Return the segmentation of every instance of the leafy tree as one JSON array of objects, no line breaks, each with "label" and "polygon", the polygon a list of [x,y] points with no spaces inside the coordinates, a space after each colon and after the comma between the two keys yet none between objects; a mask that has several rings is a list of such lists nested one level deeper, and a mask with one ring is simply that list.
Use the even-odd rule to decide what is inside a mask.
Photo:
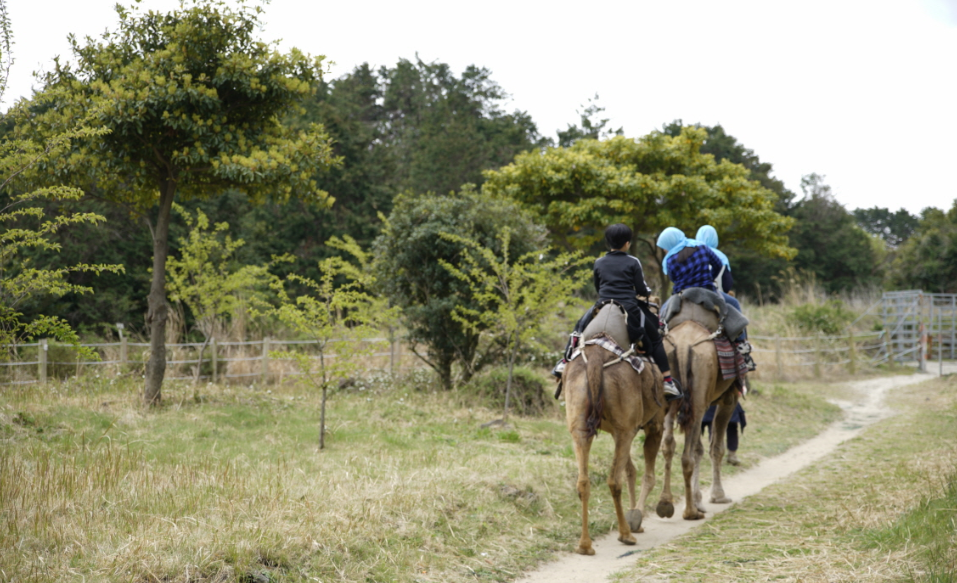
[{"label": "leafy tree", "polygon": [[362,366],[361,357],[370,355],[374,345],[369,341],[377,332],[376,324],[393,318],[393,310],[387,309],[382,302],[367,291],[375,283],[369,267],[369,257],[352,238],[333,238],[328,244],[352,256],[354,263],[336,255],[320,262],[321,277],[318,281],[291,273],[285,281],[309,290],[306,294],[291,297],[282,281],[273,285],[279,296],[280,305],[276,312],[281,321],[303,336],[316,341],[319,368],[315,369],[315,358],[303,352],[291,351],[277,351],[276,357],[291,359],[308,382],[322,393],[320,420],[320,449],[324,449],[326,406],[328,389],[332,384],[353,374]]},{"label": "leafy tree", "polygon": [[241,5],[234,9],[213,0],[198,0],[170,13],[144,12],[118,6],[119,30],[105,33],[100,40],[70,38],[76,64],[60,63],[46,77],[43,92],[17,108],[18,129],[48,136],[92,111],[98,126],[110,129],[109,134],[74,141],[71,154],[42,165],[41,179],[57,179],[143,211],[155,208],[152,227],[153,263],[147,320],[152,332],[144,398],[149,405],[159,403],[166,359],[164,342],[167,308],[165,285],[171,208],[174,199],[218,196],[226,187],[238,187],[254,199],[297,196],[332,201],[315,185],[314,172],[335,162],[326,135],[318,125],[294,132],[279,122],[304,97],[312,93],[321,76],[322,58],[312,58],[296,50],[282,55],[275,46],[255,39],[260,10]]},{"label": "leafy tree", "polygon": [[922,212],[920,222],[917,229],[900,247],[891,267],[889,281],[897,289],[919,289],[934,293],[957,293],[957,199],[950,210],[946,212],[935,208],[927,208]]},{"label": "leafy tree", "polygon": [[530,343],[542,335],[541,325],[565,298],[566,290],[580,288],[591,277],[591,268],[581,268],[591,261],[577,253],[563,253],[550,258],[550,249],[532,250],[513,260],[510,256],[511,230],[506,226],[501,230],[494,248],[485,246],[472,239],[448,233],[441,233],[443,239],[464,246],[458,266],[440,258],[439,263],[454,276],[467,284],[475,307],[460,305],[453,309],[452,316],[464,329],[497,337],[504,349],[507,367],[506,395],[502,423],[507,422],[515,361],[521,347]]},{"label": "leafy tree", "polygon": [[606,129],[610,118],[595,119],[606,109],[598,105],[598,93],[594,98],[589,100],[588,106],[583,106],[583,111],[577,112],[580,116],[580,126],[569,124],[566,129],[557,131],[559,147],[569,147],[581,139],[590,139],[597,140],[606,139],[613,136],[620,136],[624,134],[622,126],[615,130]]},{"label": "leafy tree", "polygon": [[[40,297],[93,293],[90,287],[69,283],[69,274],[85,272],[94,274],[123,271],[120,265],[77,263],[66,267],[45,268],[36,266],[27,253],[39,249],[58,253],[62,247],[51,238],[59,231],[68,230],[78,225],[102,222],[105,218],[94,213],[70,212],[51,214],[42,203],[77,200],[83,193],[75,188],[57,185],[18,193],[15,188],[22,174],[38,164],[68,154],[72,142],[103,134],[104,130],[95,130],[81,126],[66,128],[42,142],[7,137],[0,142],[0,188],[5,204],[0,210],[0,345],[5,346],[42,336],[50,336],[78,347],[79,338],[66,321],[60,317],[40,314],[28,319],[21,311],[24,304]],[[6,87],[9,71],[13,62],[12,51],[13,41],[11,24],[7,14],[5,0],[0,0],[0,101]],[[91,351],[86,351],[85,356],[96,357]]]},{"label": "leafy tree", "polygon": [[675,226],[693,234],[701,224],[713,224],[721,233],[724,241],[737,243],[769,256],[793,257],[794,250],[788,246],[786,232],[794,222],[774,211],[776,195],[749,178],[748,169],[725,160],[717,163],[713,157],[699,152],[707,134],[701,129],[686,127],[677,138],[656,131],[639,139],[615,137],[605,141],[581,140],[569,148],[549,148],[543,152],[521,154],[508,166],[487,173],[483,192],[490,197],[510,197],[533,211],[545,222],[555,240],[565,246],[587,249],[600,242],[605,225],[618,222],[629,224],[635,232],[636,252],[653,261],[646,261],[646,272],[659,274],[661,290],[667,290],[668,282],[658,266],[663,255],[655,244],[658,233],[667,226]]},{"label": "leafy tree", "polygon": [[810,174],[801,179],[804,198],[795,205],[793,215],[797,222],[791,234],[791,242],[799,251],[794,261],[795,267],[815,274],[829,292],[853,289],[860,286],[876,285],[881,278],[877,268],[880,262],[875,254],[868,235],[856,225],[853,217],[832,195],[831,188],[824,183],[822,175]]},{"label": "leafy tree", "polygon": [[857,223],[863,230],[884,240],[890,248],[895,249],[903,243],[917,230],[920,223],[919,219],[902,208],[895,212],[891,212],[888,208],[875,207],[868,209],[854,209],[853,214]]},{"label": "leafy tree", "polygon": [[[469,186],[449,196],[403,194],[398,197],[382,233],[374,245],[374,270],[381,289],[392,305],[401,309],[403,323],[414,352],[438,374],[444,387],[449,390],[453,384],[453,365],[460,365],[462,379],[466,381],[476,372],[502,356],[504,347],[497,343],[480,347],[481,332],[488,326],[466,327],[452,317],[456,310],[480,309],[469,285],[445,269],[441,264],[459,265],[466,249],[463,243],[442,237],[441,233],[454,233],[501,254],[499,234],[505,227],[511,232],[508,253],[511,261],[542,247],[545,235],[544,229],[534,223],[530,215],[512,201],[486,198]],[[418,346],[425,346],[425,353],[419,351]]]},{"label": "leafy tree", "polygon": [[[189,230],[189,234],[180,241],[180,257],[170,256],[167,263],[167,283],[170,300],[184,303],[190,310],[197,328],[207,343],[215,334],[223,335],[225,322],[235,315],[258,309],[263,310],[267,303],[265,292],[275,278],[270,272],[271,264],[237,266],[235,259],[236,252],[244,245],[243,239],[233,239],[228,235],[229,224],[224,222],[211,226],[208,218],[202,210],[197,210],[195,218],[180,205],[174,204],[174,210],[181,214]],[[276,261],[290,261],[292,257],[278,257]]]}]

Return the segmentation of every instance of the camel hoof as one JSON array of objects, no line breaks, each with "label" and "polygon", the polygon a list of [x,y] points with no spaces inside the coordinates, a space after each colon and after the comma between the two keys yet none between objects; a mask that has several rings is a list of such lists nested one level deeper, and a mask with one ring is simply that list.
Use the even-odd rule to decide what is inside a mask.
[{"label": "camel hoof", "polygon": [[682,516],[686,520],[699,520],[705,518],[705,513],[697,510],[689,513],[687,512]]},{"label": "camel hoof", "polygon": [[674,514],[675,509],[673,503],[665,501],[662,501],[657,504],[656,511],[657,515],[661,518],[671,518]]},{"label": "camel hoof", "polygon": [[725,496],[721,496],[723,497],[711,497],[710,501],[712,502],[710,503],[723,504],[728,504],[732,502],[733,500]]},{"label": "camel hoof", "polygon": [[578,547],[575,552],[579,554],[584,555],[590,556],[595,554],[595,552],[593,548],[589,547],[585,548],[586,547]]},{"label": "camel hoof", "polygon": [[631,532],[638,533],[643,532],[642,526],[643,515],[640,509],[632,509],[627,511],[625,516],[630,528]]},{"label": "camel hoof", "polygon": [[627,537],[621,536],[618,538],[619,542],[620,542],[627,545],[635,545],[637,541],[634,537],[629,534]]}]

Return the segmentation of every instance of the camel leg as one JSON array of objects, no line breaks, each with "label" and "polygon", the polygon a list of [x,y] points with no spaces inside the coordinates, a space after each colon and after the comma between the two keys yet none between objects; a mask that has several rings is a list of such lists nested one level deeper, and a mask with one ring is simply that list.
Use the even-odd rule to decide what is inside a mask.
[{"label": "camel leg", "polygon": [[[621,500],[622,496],[622,480],[627,472],[627,466],[631,465],[633,479],[635,473],[633,464],[630,459],[630,451],[635,434],[634,430],[628,434],[615,434],[615,450],[613,463],[608,479],[608,485],[614,502],[619,530],[619,541],[628,545],[636,545],[636,539],[632,536],[630,527],[626,519]],[[634,504],[634,480],[629,485],[632,498]]]},{"label": "camel leg", "polygon": [[695,504],[699,512],[705,513],[707,510],[704,506],[702,500],[703,498],[700,484],[701,464],[701,460],[703,459],[704,451],[700,433],[694,448],[694,452],[695,466],[692,480],[694,492],[694,498]]},{"label": "camel leg", "polygon": [[698,451],[704,452],[700,442],[700,421],[696,419],[685,436],[685,443],[682,455],[682,467],[685,484],[685,508],[682,517],[687,520],[697,520],[705,517],[704,512],[699,506],[696,497],[700,497],[700,493],[697,488],[697,477],[698,461],[701,455]]},{"label": "camel leg", "polygon": [[710,451],[713,474],[710,499],[712,503],[726,504],[733,501],[725,495],[721,481],[721,464],[726,450],[725,443],[727,427],[735,409],[736,400],[733,393],[727,395],[718,402],[712,428],[712,441]]},{"label": "camel leg", "polygon": [[[642,481],[642,486],[637,506],[638,511],[643,512],[646,506],[647,499],[655,485],[655,470],[656,458],[661,445],[662,435],[661,429],[656,423],[652,423],[645,430],[645,439],[643,450],[645,465],[645,469]],[[632,532],[644,532],[640,526],[638,530]]]},{"label": "camel leg", "polygon": [[582,530],[579,544],[575,552],[584,555],[594,555],[595,551],[592,547],[592,541],[589,535],[588,524],[588,503],[590,495],[590,483],[588,473],[588,458],[593,437],[586,436],[584,431],[572,431],[575,452],[578,463],[578,471],[577,490],[581,502]]},{"label": "camel leg", "polygon": [[664,468],[663,489],[656,510],[657,515],[662,518],[671,518],[674,514],[674,498],[671,489],[671,483],[672,463],[676,448],[676,441],[674,437],[674,422],[677,408],[677,404],[672,404],[665,417],[662,439],[661,451],[665,462]]}]

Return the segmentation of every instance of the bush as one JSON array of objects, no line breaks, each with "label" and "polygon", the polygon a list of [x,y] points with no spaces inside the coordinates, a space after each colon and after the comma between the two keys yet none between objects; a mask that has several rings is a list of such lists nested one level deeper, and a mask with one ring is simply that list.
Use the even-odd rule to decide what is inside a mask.
[{"label": "bush", "polygon": [[789,322],[808,332],[817,332],[830,335],[840,334],[854,318],[854,313],[847,308],[843,301],[834,299],[822,304],[816,304],[810,303],[795,307],[787,317]]},{"label": "bush", "polygon": [[[539,415],[544,412],[551,397],[549,384],[542,375],[530,369],[523,367],[515,367],[513,371],[510,410],[522,415]],[[500,409],[504,408],[508,375],[508,370],[504,367],[499,367],[490,370],[485,374],[475,378],[462,389],[480,398],[483,405],[493,409]]]}]

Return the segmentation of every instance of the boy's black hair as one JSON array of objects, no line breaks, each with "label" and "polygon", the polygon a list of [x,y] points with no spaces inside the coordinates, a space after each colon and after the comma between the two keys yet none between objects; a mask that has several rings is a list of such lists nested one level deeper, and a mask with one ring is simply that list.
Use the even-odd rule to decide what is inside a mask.
[{"label": "boy's black hair", "polygon": [[627,243],[631,241],[633,237],[633,232],[629,227],[621,223],[610,225],[605,231],[605,241],[611,250],[619,249]]}]

